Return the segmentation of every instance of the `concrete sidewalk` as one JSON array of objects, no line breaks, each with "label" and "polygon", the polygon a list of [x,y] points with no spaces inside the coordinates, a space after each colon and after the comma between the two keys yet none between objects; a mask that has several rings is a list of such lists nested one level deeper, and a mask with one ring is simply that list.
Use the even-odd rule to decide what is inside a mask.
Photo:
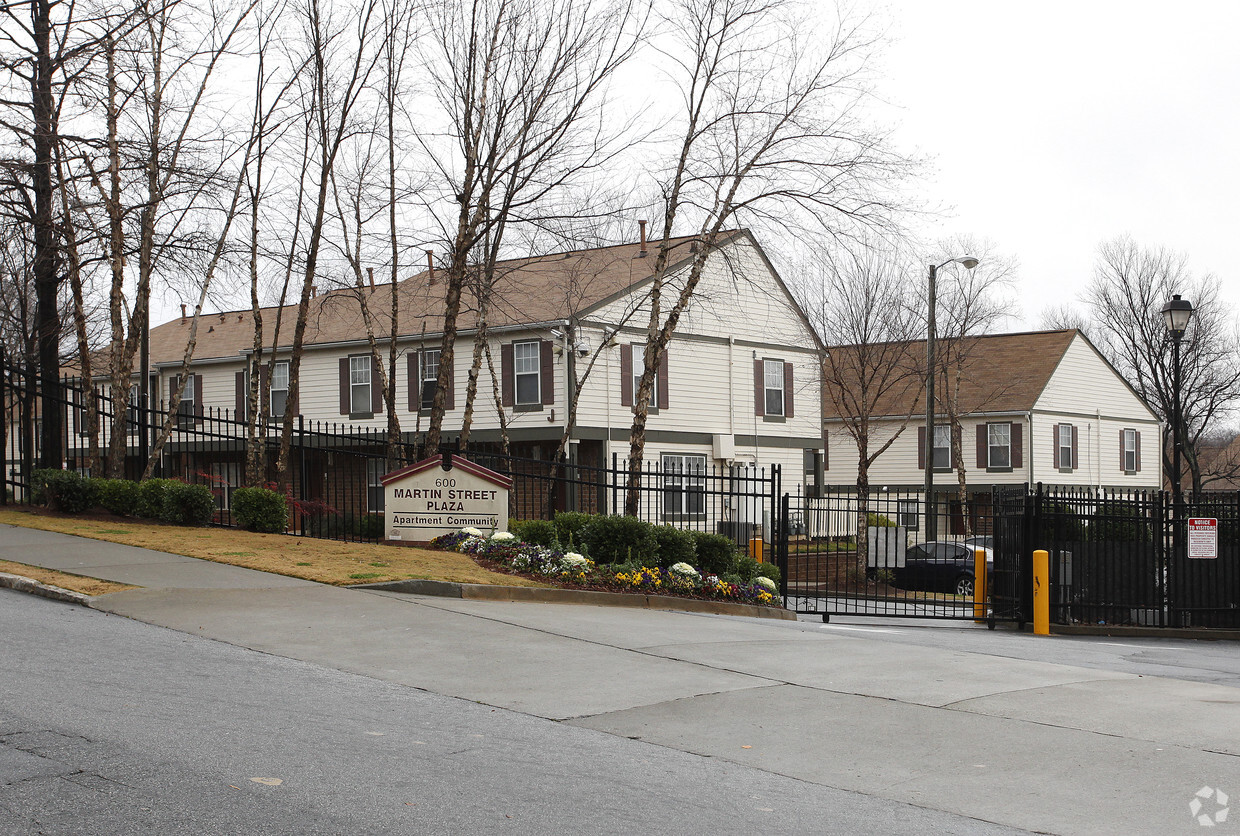
[{"label": "concrete sidewalk", "polygon": [[232,644],[737,763],[836,788],[1040,832],[1200,832],[1188,805],[1203,785],[1240,794],[1240,689],[871,639],[814,624],[601,607],[469,601],[337,588],[154,552],[37,531],[0,527],[0,557],[145,586],[95,599],[95,608]]}]

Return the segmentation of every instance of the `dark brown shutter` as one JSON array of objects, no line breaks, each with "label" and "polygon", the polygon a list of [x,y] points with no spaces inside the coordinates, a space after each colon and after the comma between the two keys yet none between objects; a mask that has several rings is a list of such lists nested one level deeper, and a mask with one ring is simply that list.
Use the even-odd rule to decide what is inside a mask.
[{"label": "dark brown shutter", "polygon": [[1053,467],[1057,469],[1063,466],[1061,464],[1059,438],[1060,438],[1060,424],[1054,424],[1052,432],[1053,442]]},{"label": "dark brown shutter", "polygon": [[1011,446],[1010,457],[1011,465],[1014,469],[1023,467],[1023,424],[1016,422],[1012,422],[1010,426],[1010,442]]},{"label": "dark brown shutter", "polygon": [[384,394],[382,390],[381,377],[381,369],[379,361],[372,356],[371,383],[371,412],[376,414],[383,412],[384,400]]},{"label": "dark brown shutter", "polygon": [[409,388],[409,412],[417,412],[422,406],[422,351],[410,351],[404,358],[404,368],[405,388]]},{"label": "dark brown shutter", "polygon": [[823,463],[823,467],[824,471],[830,469],[829,458],[829,446],[828,442],[829,436],[824,434],[822,447]]},{"label": "dark brown shutter", "polygon": [[513,343],[504,343],[501,347],[501,398],[503,406],[510,407],[514,405],[515,401],[514,358]]},{"label": "dark brown shutter", "polygon": [[1079,466],[1078,461],[1078,429],[1074,424],[1071,428],[1071,467],[1076,470]]},{"label": "dark brown shutter", "polygon": [[1135,466],[1136,472],[1140,472],[1142,468],[1141,467],[1141,433],[1137,431],[1133,434],[1135,435],[1136,467]]},{"label": "dark brown shutter", "polygon": [[75,434],[80,435],[84,433],[85,425],[84,406],[85,400],[83,392],[76,388],[80,382],[65,378],[61,384],[66,387],[66,394],[71,400],[70,410],[72,419],[72,429]]},{"label": "dark brown shutter", "polygon": [[620,388],[621,406],[632,407],[634,402],[633,379],[633,344],[621,344],[620,361],[620,371],[621,375]]},{"label": "dark brown shutter", "polygon": [[1119,468],[1121,473],[1126,472],[1125,451],[1125,430],[1121,429],[1119,431]]},{"label": "dark brown shutter", "polygon": [[760,416],[765,416],[765,400],[764,381],[763,374],[764,370],[763,361],[755,358],[754,363],[755,408],[755,415]]},{"label": "dark brown shutter", "polygon": [[789,362],[784,362],[784,410],[786,418],[794,418],[794,385],[793,364]]},{"label": "dark brown shutter", "polygon": [[246,372],[243,370],[235,372],[235,411],[234,418],[239,421],[244,420],[247,400],[246,381]]},{"label": "dark brown shutter", "polygon": [[[453,362],[449,365],[447,383],[445,394],[445,410],[455,409],[454,375],[455,355],[453,355]],[[441,351],[441,365],[443,360],[443,356]]]},{"label": "dark brown shutter", "polygon": [[541,402],[545,405],[554,404],[554,365],[553,342],[546,340],[542,340],[540,354],[540,372]]},{"label": "dark brown shutter", "polygon": [[985,470],[988,466],[988,425],[983,423],[977,426],[976,445],[976,468]]},{"label": "dark brown shutter", "polygon": [[926,466],[926,427],[920,424],[917,428],[918,433],[917,453],[918,469],[924,470]]},{"label": "dark brown shutter", "polygon": [[665,351],[660,359],[657,371],[657,394],[658,398],[657,407],[661,410],[668,409],[670,402],[668,387],[669,381],[669,365],[668,352]]},{"label": "dark brown shutter", "polygon": [[350,412],[350,391],[349,368],[349,359],[347,356],[341,358],[339,362],[339,411],[341,415],[348,415]]},{"label": "dark brown shutter", "polygon": [[198,374],[193,375],[194,397],[194,409],[195,423],[201,423],[204,415],[204,410],[202,380],[202,376]]}]

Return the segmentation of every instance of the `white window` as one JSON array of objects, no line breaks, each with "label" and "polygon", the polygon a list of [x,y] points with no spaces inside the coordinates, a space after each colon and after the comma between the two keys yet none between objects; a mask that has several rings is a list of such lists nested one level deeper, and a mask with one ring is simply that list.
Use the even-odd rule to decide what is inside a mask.
[{"label": "white window", "polygon": [[[634,344],[632,348],[633,368],[633,402],[636,403],[641,380],[644,370],[644,364],[645,344]],[[653,379],[648,405],[651,410],[657,410],[659,402],[659,383],[657,372]]]},{"label": "white window", "polygon": [[270,414],[274,417],[283,417],[287,406],[287,402],[289,383],[290,361],[277,361],[273,366],[271,371],[269,392],[270,408]]},{"label": "white window", "polygon": [[439,376],[441,349],[426,349],[421,352],[419,357],[421,386],[420,393],[420,409],[432,409]]},{"label": "white window", "polygon": [[1138,432],[1133,429],[1125,429],[1123,432],[1124,446],[1123,453],[1124,471],[1128,473],[1135,473],[1138,469]]},{"label": "white window", "polygon": [[934,437],[932,461],[932,468],[938,470],[946,470],[951,468],[951,425],[935,425],[934,427]]},{"label": "white window", "polygon": [[1059,465],[1061,469],[1071,469],[1073,465],[1073,451],[1072,434],[1073,426],[1069,424],[1060,424],[1058,427],[1058,436],[1057,440]]},{"label": "white window", "polygon": [[681,518],[689,516],[703,516],[706,511],[706,496],[705,477],[706,457],[702,455],[686,455],[664,454],[661,459],[663,476],[664,516],[670,518]]},{"label": "white window", "polygon": [[184,426],[194,423],[196,410],[195,376],[191,374],[186,376],[177,411],[179,425]]},{"label": "white window", "polygon": [[379,513],[384,510],[385,502],[385,490],[379,478],[386,472],[386,462],[382,459],[368,459],[367,464],[367,512],[372,513]]},{"label": "white window", "polygon": [[988,468],[1011,468],[1011,423],[992,423],[987,425],[988,447]]},{"label": "white window", "polygon": [[350,412],[356,414],[372,412],[371,376],[372,368],[372,361],[371,356],[353,356],[349,357],[350,387]]},{"label": "white window", "polygon": [[516,405],[541,404],[541,384],[540,380],[541,346],[539,341],[514,342],[513,348],[515,392],[515,401]]},{"label": "white window", "polygon": [[785,414],[784,405],[785,401],[784,384],[784,361],[767,359],[763,363],[764,372],[765,416],[781,416]]},{"label": "white window", "polygon": [[231,506],[231,499],[233,492],[240,486],[241,470],[241,462],[216,462],[211,464],[211,487],[216,500],[216,506],[221,510],[229,510]]},{"label": "white window", "polygon": [[127,427],[129,434],[135,434],[140,432],[142,420],[140,407],[141,393],[139,386],[133,383],[128,390],[126,410]]},{"label": "white window", "polygon": [[919,500],[914,499],[912,500],[898,500],[897,506],[898,510],[898,520],[897,524],[911,530],[919,530],[920,504]]}]

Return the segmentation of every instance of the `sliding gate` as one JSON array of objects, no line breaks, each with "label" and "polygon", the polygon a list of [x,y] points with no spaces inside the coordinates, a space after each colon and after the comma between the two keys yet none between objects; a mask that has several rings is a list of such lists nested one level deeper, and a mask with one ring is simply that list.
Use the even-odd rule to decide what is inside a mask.
[{"label": "sliding gate", "polygon": [[799,613],[821,615],[825,622],[833,615],[860,615],[972,620],[990,617],[988,603],[975,598],[976,586],[974,552],[977,547],[990,549],[993,528],[988,497],[963,504],[942,493],[936,505],[938,535],[932,543],[924,540],[925,505],[921,491],[874,491],[863,497],[854,489],[827,488],[812,496],[784,494],[781,511],[782,523],[777,547],[785,607]]}]

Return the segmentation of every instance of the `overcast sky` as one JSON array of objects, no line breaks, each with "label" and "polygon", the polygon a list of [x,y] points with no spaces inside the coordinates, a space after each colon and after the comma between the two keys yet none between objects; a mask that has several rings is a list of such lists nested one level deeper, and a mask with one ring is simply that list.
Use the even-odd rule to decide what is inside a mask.
[{"label": "overcast sky", "polygon": [[1240,300],[1240,249],[1237,244],[1240,192],[1240,2],[1188,0],[1177,4],[1086,0],[1024,4],[962,0],[893,0],[886,4],[893,31],[879,91],[899,109],[892,113],[900,143],[934,159],[923,195],[945,207],[931,234],[969,233],[988,238],[1019,261],[1017,293],[1024,315],[1009,328],[1035,327],[1044,307],[1073,300],[1091,276],[1098,242],[1120,235],[1187,253],[1191,270],[1221,276],[1232,304]]}]

